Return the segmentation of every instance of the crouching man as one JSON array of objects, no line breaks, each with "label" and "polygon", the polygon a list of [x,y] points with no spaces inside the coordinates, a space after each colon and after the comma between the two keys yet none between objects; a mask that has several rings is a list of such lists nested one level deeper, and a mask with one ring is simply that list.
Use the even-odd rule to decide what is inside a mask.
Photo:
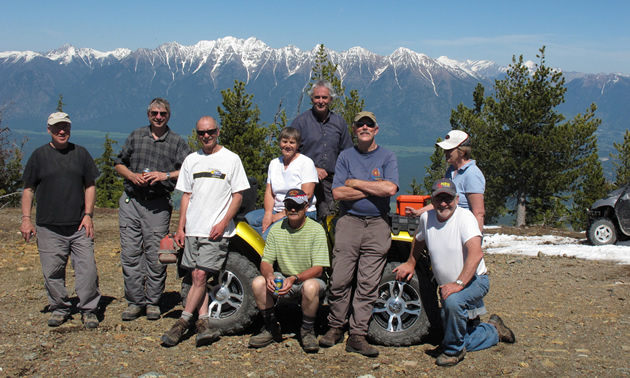
[{"label": "crouching man", "polygon": [[515,336],[498,315],[491,315],[488,323],[468,322],[486,313],[483,299],[489,289],[489,280],[481,246],[481,233],[476,218],[470,211],[458,207],[458,197],[455,184],[449,179],[440,179],[433,184],[431,198],[434,209],[420,215],[420,222],[408,261],[395,269],[398,280],[409,280],[413,275],[417,259],[426,246],[431,259],[432,269],[439,286],[439,291],[442,304],[442,317],[445,334],[441,346],[444,352],[437,357],[436,364],[440,366],[453,366],[463,360],[467,351],[482,350],[493,346],[500,342],[515,343]]},{"label": "crouching man", "polygon": [[[261,348],[282,339],[280,326],[275,317],[274,303],[278,300],[301,298],[301,306],[303,315],[300,339],[303,350],[307,353],[316,353],[319,349],[314,331],[314,323],[320,300],[325,295],[326,285],[320,278],[324,267],[330,267],[326,235],[321,225],[305,216],[309,203],[307,194],[299,189],[290,189],[284,199],[286,219],[272,227],[268,235],[260,268],[262,275],[257,277],[252,284],[257,305],[263,317],[265,325],[261,333],[251,336],[249,345],[254,348]],[[274,280],[280,274],[284,278],[282,288],[275,294],[276,287]],[[277,262],[280,272],[274,273],[273,265]]]}]

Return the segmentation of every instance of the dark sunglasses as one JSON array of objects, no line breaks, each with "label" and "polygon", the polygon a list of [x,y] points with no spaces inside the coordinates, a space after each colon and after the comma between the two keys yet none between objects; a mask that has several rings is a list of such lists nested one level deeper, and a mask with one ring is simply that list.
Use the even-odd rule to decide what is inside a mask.
[{"label": "dark sunglasses", "polygon": [[450,204],[455,198],[454,196],[446,195],[440,195],[435,197],[437,204],[439,204],[443,202]]},{"label": "dark sunglasses", "polygon": [[203,130],[196,130],[197,135],[203,137],[206,133],[210,136],[216,135],[218,129],[216,128],[213,129]]},{"label": "dark sunglasses", "polygon": [[308,205],[306,204],[298,204],[292,201],[289,201],[285,202],[285,207],[289,210],[299,211],[303,209]]},{"label": "dark sunglasses", "polygon": [[361,127],[366,126],[370,128],[374,128],[376,126],[374,122],[370,121],[359,121],[355,123],[356,127]]},{"label": "dark sunglasses", "polygon": [[168,116],[168,112],[164,111],[159,111],[161,112],[155,111],[150,111],[150,115],[153,117],[156,117],[158,114],[163,117],[167,117]]}]

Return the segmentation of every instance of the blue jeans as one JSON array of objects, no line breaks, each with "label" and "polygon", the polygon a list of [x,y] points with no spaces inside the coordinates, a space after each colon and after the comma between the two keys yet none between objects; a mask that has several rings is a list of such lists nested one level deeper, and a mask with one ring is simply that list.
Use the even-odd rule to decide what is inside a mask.
[{"label": "blue jeans", "polygon": [[[256,209],[246,214],[245,218],[250,226],[254,229],[266,240],[269,232],[272,226],[277,223],[282,221],[286,216],[273,223],[262,233],[262,226],[264,215],[264,209]],[[317,220],[317,216],[315,211],[311,212],[306,212],[306,216],[314,220]],[[273,214],[276,214],[277,212],[273,210]]]},{"label": "blue jeans", "polygon": [[482,301],[489,289],[489,279],[487,275],[475,276],[467,286],[459,292],[452,294],[444,301],[442,301],[442,317],[445,335],[442,344],[445,353],[449,355],[455,355],[464,348],[468,351],[473,351],[485,349],[496,345],[499,341],[498,333],[496,329],[493,325],[486,323],[481,323],[477,326],[468,328],[467,323],[469,316],[469,310],[478,309],[481,301],[483,307]]}]

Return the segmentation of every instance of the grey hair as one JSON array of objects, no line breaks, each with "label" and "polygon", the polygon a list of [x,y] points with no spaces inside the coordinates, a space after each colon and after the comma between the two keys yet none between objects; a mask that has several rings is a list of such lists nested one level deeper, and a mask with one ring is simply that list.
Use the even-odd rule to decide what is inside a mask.
[{"label": "grey hair", "polygon": [[321,79],[316,82],[315,83],[308,91],[307,93],[308,97],[312,99],[315,88],[320,87],[324,87],[328,89],[331,100],[333,100],[338,96],[334,91],[332,84],[329,81]]},{"label": "grey hair", "polygon": [[295,140],[298,147],[301,145],[302,141],[301,135],[299,130],[295,128],[290,127],[286,127],[281,130],[281,131],[278,137],[278,141],[281,141],[283,139],[293,139]]},{"label": "grey hair", "polygon": [[149,113],[154,106],[159,108],[163,108],[167,111],[170,116],[171,112],[171,111],[169,102],[165,99],[157,97],[152,100],[149,105],[147,109],[147,113]]}]

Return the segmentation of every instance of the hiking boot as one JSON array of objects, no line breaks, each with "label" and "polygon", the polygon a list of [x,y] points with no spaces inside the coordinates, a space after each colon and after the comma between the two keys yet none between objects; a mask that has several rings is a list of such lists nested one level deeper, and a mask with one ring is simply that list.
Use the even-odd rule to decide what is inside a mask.
[{"label": "hiking boot", "polygon": [[144,309],[144,308],[145,307],[136,305],[130,304],[127,308],[122,314],[122,320],[125,321],[131,321],[136,319],[141,316]]},{"label": "hiking boot", "polygon": [[301,345],[305,353],[317,353],[319,350],[319,346],[313,329],[308,330],[304,328],[301,328],[300,333],[300,337]]},{"label": "hiking boot", "polygon": [[147,320],[159,320],[161,316],[160,306],[151,305],[146,306],[146,314]]},{"label": "hiking boot", "polygon": [[341,328],[337,328],[331,327],[324,336],[320,337],[319,342],[319,346],[326,348],[332,347],[343,340],[343,331]]},{"label": "hiking boot", "polygon": [[169,331],[162,335],[161,340],[164,345],[169,346],[174,346],[178,344],[181,339],[183,335],[189,327],[189,322],[182,318],[180,318],[173,326]]},{"label": "hiking boot", "polygon": [[249,346],[255,348],[261,348],[265,347],[269,345],[275,341],[280,343],[282,340],[282,336],[279,323],[277,323],[270,327],[265,326],[259,334],[251,336],[249,342]]},{"label": "hiking boot", "polygon": [[86,312],[85,314],[84,312],[82,319],[84,324],[86,328],[90,329],[94,329],[98,327],[99,325],[99,321],[95,313],[90,312]]},{"label": "hiking boot", "polygon": [[450,355],[445,353],[440,354],[437,358],[436,361],[436,365],[445,367],[457,365],[459,362],[463,360],[466,354],[466,349],[464,348],[458,352],[458,353],[454,355]]},{"label": "hiking boot", "polygon": [[219,339],[220,335],[220,332],[211,326],[208,319],[198,319],[196,323],[196,329],[197,333],[196,338],[196,347],[207,345]]},{"label": "hiking boot", "polygon": [[373,346],[368,343],[363,335],[350,335],[346,343],[346,351],[358,353],[368,357],[376,357],[379,355],[379,351]]},{"label": "hiking boot", "polygon": [[49,318],[47,323],[49,327],[57,327],[64,323],[68,318],[67,314],[53,313],[50,318]]},{"label": "hiking boot", "polygon": [[499,341],[506,343],[515,343],[515,336],[513,332],[504,324],[501,318],[498,315],[494,314],[489,317],[488,323],[496,327],[499,337]]}]

